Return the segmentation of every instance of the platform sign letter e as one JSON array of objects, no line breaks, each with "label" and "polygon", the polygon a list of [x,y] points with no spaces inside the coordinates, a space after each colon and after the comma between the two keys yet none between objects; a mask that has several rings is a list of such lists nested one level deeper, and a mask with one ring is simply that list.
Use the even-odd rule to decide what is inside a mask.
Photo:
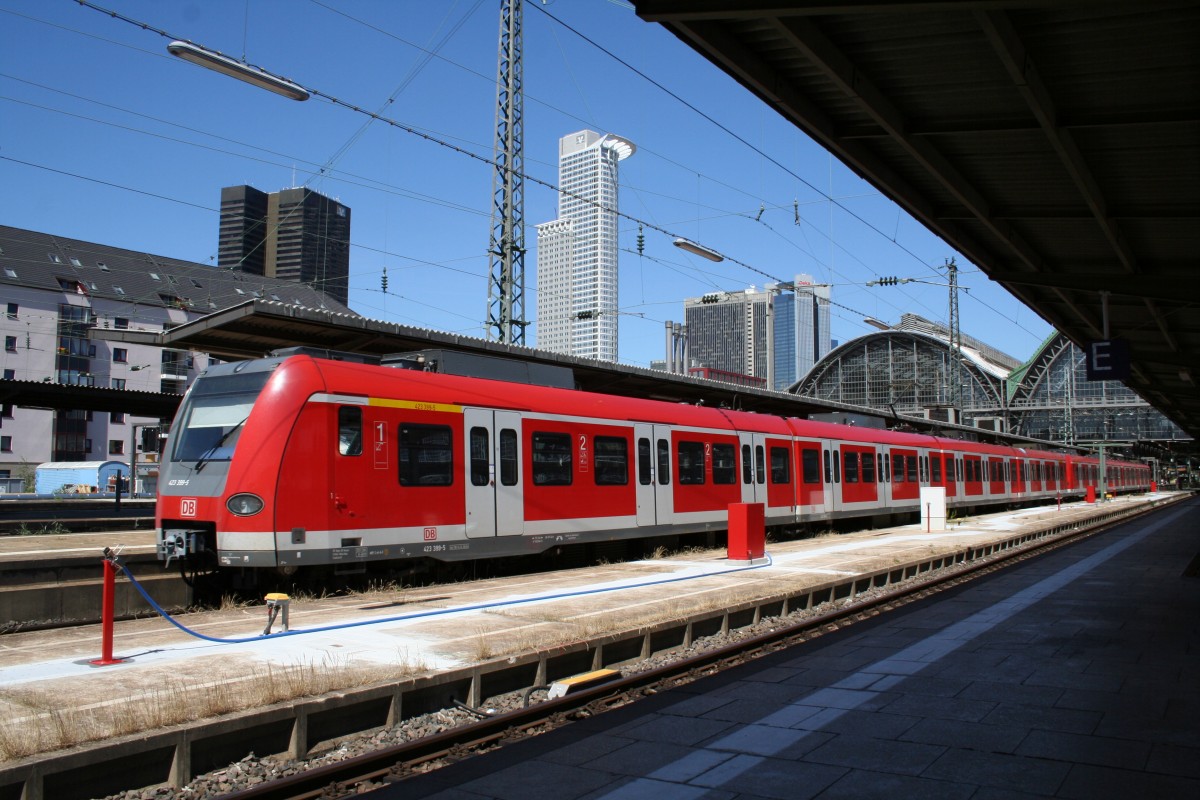
[{"label": "platform sign letter e", "polygon": [[1087,347],[1086,372],[1088,381],[1115,380],[1127,380],[1130,375],[1130,360],[1127,340],[1114,339],[1109,341],[1098,341],[1089,343]]}]

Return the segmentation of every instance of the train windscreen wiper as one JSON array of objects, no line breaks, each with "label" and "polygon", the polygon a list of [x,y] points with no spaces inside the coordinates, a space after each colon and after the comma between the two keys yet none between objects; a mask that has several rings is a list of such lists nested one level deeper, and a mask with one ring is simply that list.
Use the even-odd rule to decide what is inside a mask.
[{"label": "train windscreen wiper", "polygon": [[195,464],[194,471],[198,474],[210,460],[210,455],[216,452],[234,433],[238,431],[247,420],[248,415],[225,433],[209,448],[202,454]]}]

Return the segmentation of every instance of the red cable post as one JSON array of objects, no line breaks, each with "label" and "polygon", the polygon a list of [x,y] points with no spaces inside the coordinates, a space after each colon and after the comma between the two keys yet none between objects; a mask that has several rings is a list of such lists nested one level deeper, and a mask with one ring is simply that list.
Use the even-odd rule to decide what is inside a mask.
[{"label": "red cable post", "polygon": [[100,658],[88,662],[95,666],[104,666],[124,663],[125,659],[113,658],[113,641],[115,606],[115,585],[116,569],[111,559],[106,557],[103,561],[104,567],[102,598],[102,654]]}]

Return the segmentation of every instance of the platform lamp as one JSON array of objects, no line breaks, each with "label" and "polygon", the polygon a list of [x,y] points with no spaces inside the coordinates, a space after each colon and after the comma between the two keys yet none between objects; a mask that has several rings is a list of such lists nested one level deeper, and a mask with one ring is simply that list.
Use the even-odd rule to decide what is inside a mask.
[{"label": "platform lamp", "polygon": [[221,54],[186,41],[172,41],[167,48],[171,54],[198,65],[221,73],[297,101],[309,100],[310,92],[302,86]]}]

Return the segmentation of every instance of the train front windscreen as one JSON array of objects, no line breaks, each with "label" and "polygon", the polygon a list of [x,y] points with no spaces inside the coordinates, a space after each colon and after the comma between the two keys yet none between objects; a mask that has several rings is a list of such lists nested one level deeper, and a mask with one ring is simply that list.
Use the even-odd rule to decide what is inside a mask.
[{"label": "train front windscreen", "polygon": [[255,371],[246,373],[208,376],[197,381],[182,410],[170,457],[172,462],[190,464],[199,472],[208,463],[231,460],[240,432],[259,394],[272,373],[268,371]]}]

